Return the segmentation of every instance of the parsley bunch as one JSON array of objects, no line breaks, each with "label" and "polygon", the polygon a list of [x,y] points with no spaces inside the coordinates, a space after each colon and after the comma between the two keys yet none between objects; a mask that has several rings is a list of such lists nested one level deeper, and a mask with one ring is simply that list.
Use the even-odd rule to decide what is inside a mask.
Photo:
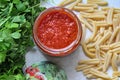
[{"label": "parsley bunch", "polygon": [[0,0],[0,80],[25,80],[24,76],[23,78],[22,68],[24,64],[25,58],[24,60],[24,56],[28,48],[33,46],[33,42],[31,38],[32,28],[35,18],[37,17],[39,13],[45,9],[46,8],[40,7],[39,8],[40,4],[40,0]]}]

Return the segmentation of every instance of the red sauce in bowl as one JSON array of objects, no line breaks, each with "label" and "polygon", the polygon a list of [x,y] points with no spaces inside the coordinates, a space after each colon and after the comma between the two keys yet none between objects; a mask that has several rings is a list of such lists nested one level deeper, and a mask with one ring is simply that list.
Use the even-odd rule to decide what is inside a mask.
[{"label": "red sauce in bowl", "polygon": [[82,31],[80,23],[76,16],[72,12],[65,8],[61,8],[58,7],[54,8],[50,8],[45,11],[39,15],[35,22],[35,24],[33,28],[33,33],[34,39],[39,48],[46,53],[53,56],[63,56],[69,54],[75,50],[79,43],[81,39],[81,35],[83,33],[81,33]]}]

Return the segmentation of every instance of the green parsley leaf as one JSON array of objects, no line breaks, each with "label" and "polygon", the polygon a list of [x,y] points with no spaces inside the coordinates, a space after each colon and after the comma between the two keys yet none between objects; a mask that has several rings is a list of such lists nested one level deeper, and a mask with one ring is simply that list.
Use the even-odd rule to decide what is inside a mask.
[{"label": "green parsley leaf", "polygon": [[11,37],[13,37],[14,39],[18,39],[22,36],[21,35],[19,31],[17,31],[13,33],[12,32]]}]

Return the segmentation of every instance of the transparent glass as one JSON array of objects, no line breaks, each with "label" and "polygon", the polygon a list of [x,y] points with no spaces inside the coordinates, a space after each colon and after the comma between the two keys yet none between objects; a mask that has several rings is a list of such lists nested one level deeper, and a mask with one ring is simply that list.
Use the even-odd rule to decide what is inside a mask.
[{"label": "transparent glass", "polygon": [[[40,14],[37,18],[34,24],[33,29],[33,37],[36,44],[40,49],[41,50],[46,54],[50,55],[51,56],[65,56],[72,53],[73,51],[77,49],[77,48],[80,44],[80,43],[82,36],[82,27],[80,22],[76,15],[70,10],[66,9],[67,8],[57,7],[53,7],[48,9],[47,9],[41,13]],[[37,35],[37,28],[39,25],[39,23],[42,17],[43,17],[48,13],[55,10],[61,10],[59,9],[64,9],[64,11],[65,11],[71,15],[75,20],[76,21],[78,30],[77,37],[71,44],[64,48],[60,49],[56,49],[50,48],[46,46],[43,44],[42,43],[39,39]]]}]

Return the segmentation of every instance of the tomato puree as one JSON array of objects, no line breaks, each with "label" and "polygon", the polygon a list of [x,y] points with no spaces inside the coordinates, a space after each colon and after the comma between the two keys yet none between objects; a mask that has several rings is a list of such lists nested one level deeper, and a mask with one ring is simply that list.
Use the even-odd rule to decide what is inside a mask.
[{"label": "tomato puree", "polygon": [[65,48],[66,47],[72,43],[77,37],[78,29],[76,21],[75,21],[74,17],[64,10],[53,10],[55,11],[51,11],[44,15],[39,22],[39,26],[37,28],[37,34],[38,38],[42,44],[50,48],[57,49]]}]

